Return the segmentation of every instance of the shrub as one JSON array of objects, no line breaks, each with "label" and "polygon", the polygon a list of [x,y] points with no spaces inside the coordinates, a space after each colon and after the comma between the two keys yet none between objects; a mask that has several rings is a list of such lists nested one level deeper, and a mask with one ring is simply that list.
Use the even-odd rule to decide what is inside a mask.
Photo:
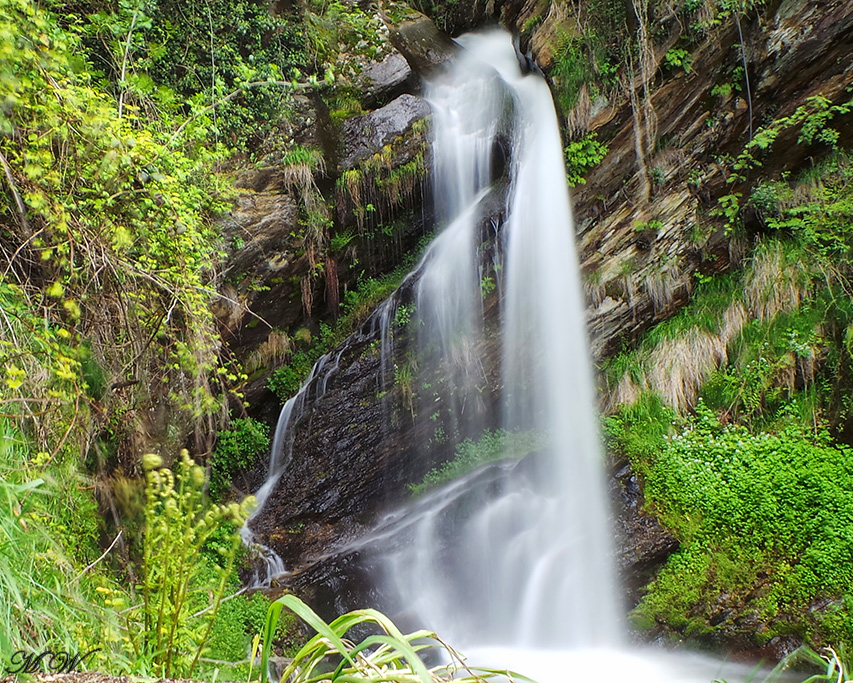
[{"label": "shrub", "polygon": [[270,445],[269,429],[267,425],[252,418],[239,418],[232,421],[230,428],[220,431],[211,458],[210,494],[215,499],[220,499],[228,493],[232,477],[235,473],[249,469],[268,452]]},{"label": "shrub", "polygon": [[597,139],[597,133],[589,132],[579,140],[570,142],[565,150],[567,169],[567,180],[570,186],[574,186],[586,183],[585,176],[590,170],[601,162],[609,150],[608,146]]},{"label": "shrub", "polygon": [[[669,438],[646,473],[645,498],[682,543],[682,552],[671,558],[640,604],[638,612],[698,631],[711,628],[701,606],[714,603],[720,594],[747,596],[762,619],[772,620],[781,610],[802,610],[816,598],[846,596],[853,581],[853,455],[848,447],[835,445],[825,431],[812,432],[795,424],[786,426],[777,433],[752,433],[741,425],[721,425],[713,413],[700,402],[695,419],[684,424],[681,432]],[[759,575],[766,576],[767,590],[754,591]]]}]

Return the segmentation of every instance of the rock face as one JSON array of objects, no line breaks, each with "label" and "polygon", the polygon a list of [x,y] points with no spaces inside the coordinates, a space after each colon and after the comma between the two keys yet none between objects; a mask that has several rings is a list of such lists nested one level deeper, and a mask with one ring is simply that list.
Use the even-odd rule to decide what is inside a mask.
[{"label": "rock face", "polygon": [[404,93],[385,106],[362,116],[353,117],[344,121],[341,137],[342,146],[341,167],[345,169],[354,168],[387,145],[391,144],[411,129],[414,123],[427,117],[430,112],[429,106],[421,98]]},{"label": "rock face", "polygon": [[[750,182],[727,185],[721,155],[737,156],[749,136],[750,120],[754,129],[763,120],[788,116],[818,93],[836,103],[850,99],[845,89],[853,76],[853,55],[847,48],[853,35],[853,9],[848,2],[833,2],[822,7],[813,24],[795,11],[799,5],[809,17],[816,8],[792,1],[782,2],[765,31],[755,22],[748,27],[747,52],[753,86],[751,107],[742,97],[711,94],[725,66],[735,64],[741,58],[734,25],[703,44],[694,52],[692,73],[679,73],[663,80],[650,96],[657,123],[657,139],[674,141],[660,146],[646,162],[653,175],[652,195],[647,202],[641,195],[642,171],[638,169],[634,147],[634,123],[630,102],[612,103],[589,121],[589,127],[609,142],[610,152],[574,195],[580,238],[581,258],[590,300],[590,324],[595,356],[600,359],[656,321],[670,316],[689,297],[695,272],[720,272],[737,263],[739,244],[725,240],[719,229],[719,220],[709,216],[719,196],[731,192],[750,193]],[[777,140],[773,153],[763,160],[763,176],[800,169],[809,155],[823,150],[795,144],[796,132]],[[835,123],[850,131],[850,116]],[[801,36],[798,26],[810,26],[805,36]]]},{"label": "rock face", "polygon": [[[300,96],[278,136],[307,149],[316,150],[321,161],[304,169],[286,166],[287,154],[263,146],[264,159],[257,168],[238,171],[235,184],[240,194],[230,214],[219,220],[229,254],[220,273],[219,299],[213,304],[224,341],[250,372],[250,380],[243,392],[249,404],[262,407],[258,415],[269,422],[275,422],[276,402],[266,387],[269,372],[284,359],[268,352],[270,333],[292,335],[301,328],[316,334],[320,320],[336,317],[341,298],[362,279],[390,272],[431,226],[431,203],[425,203],[429,154],[426,140],[429,106],[412,92],[419,87],[401,54],[394,52],[361,72],[363,102],[385,105],[334,126],[321,99]],[[327,249],[320,258],[306,228],[306,192],[310,201],[324,209],[332,226],[323,239],[345,234],[345,247],[335,252]],[[397,182],[395,195],[385,191],[389,178]],[[322,275],[318,275],[317,259],[322,261]],[[306,308],[306,286],[311,310]]]},{"label": "rock face", "polygon": [[386,104],[395,98],[407,92],[414,92],[417,88],[417,80],[414,73],[405,58],[399,52],[392,52],[381,61],[369,65],[363,70],[361,75],[363,79],[362,88],[364,95],[362,103],[365,108],[371,109]]},{"label": "rock face", "polygon": [[406,9],[400,17],[392,18],[383,13],[383,20],[389,28],[391,41],[395,48],[401,53],[416,72],[422,75],[428,75],[454,56],[458,48],[455,43],[439,30],[431,19],[414,10]]}]

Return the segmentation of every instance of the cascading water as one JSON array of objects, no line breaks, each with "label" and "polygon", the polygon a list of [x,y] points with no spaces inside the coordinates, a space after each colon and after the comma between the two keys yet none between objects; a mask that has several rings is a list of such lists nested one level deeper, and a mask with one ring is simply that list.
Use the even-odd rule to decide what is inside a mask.
[{"label": "cascading water", "polygon": [[[285,403],[281,410],[274,434],[272,445],[267,479],[255,495],[257,502],[256,508],[241,529],[240,534],[244,545],[254,547],[258,550],[263,567],[255,572],[252,582],[252,587],[262,587],[269,586],[272,579],[286,575],[288,571],[280,557],[270,548],[258,543],[254,533],[251,528],[251,523],[261,511],[291,458],[293,446],[293,434],[290,427],[300,421],[306,410],[319,401],[325,393],[330,378],[337,372],[340,358],[340,352],[332,352],[321,357],[313,367],[309,376],[298,392]],[[311,394],[312,386],[316,391]]]},{"label": "cascading water", "polygon": [[418,626],[432,629],[469,652],[475,663],[511,667],[543,682],[562,680],[568,673],[579,679],[653,681],[707,681],[720,675],[722,662],[693,655],[688,658],[628,651],[623,644],[623,619],[612,556],[602,453],[598,429],[597,404],[558,123],[548,85],[538,75],[524,75],[508,33],[496,31],[460,37],[464,53],[449,71],[427,86],[426,96],[433,110],[436,204],[449,223],[422,262],[417,299],[418,359],[434,357],[418,377],[422,386],[442,370],[452,383],[450,412],[457,442],[483,428],[480,412],[465,404],[482,378],[482,364],[475,351],[484,341],[475,226],[483,219],[480,203],[491,181],[489,152],[500,120],[509,115],[512,156],[502,244],[501,404],[504,430],[538,433],[542,445],[533,465],[507,463],[463,477],[386,518],[362,547],[378,548],[402,609],[417,613]]},{"label": "cascading water", "polygon": [[[533,431],[545,437],[539,470],[531,476],[511,478],[501,491],[472,510],[441,494],[413,527],[411,542],[389,554],[390,574],[405,604],[416,606],[428,626],[463,644],[494,643],[605,644],[620,640],[608,540],[609,536],[593,388],[580,283],[576,272],[570,207],[557,123],[548,87],[541,78],[523,76],[509,37],[506,33],[471,34],[460,40],[466,50],[452,71],[427,86],[426,96],[434,112],[436,205],[447,210],[449,224],[438,237],[421,274],[416,305],[419,360],[437,351],[457,403],[470,395],[476,385],[480,363],[473,350],[482,327],[480,282],[473,229],[483,219],[477,208],[483,189],[490,185],[490,154],[499,118],[508,110],[513,134],[510,190],[505,228],[505,307],[502,331],[504,428],[513,431]],[[481,429],[474,410],[455,409],[453,424],[457,442]],[[427,364],[425,379],[435,374],[432,364]]]},{"label": "cascading water", "polygon": [[[581,679],[652,681],[707,681],[721,674],[720,662],[693,656],[687,659],[630,652],[623,646],[623,627],[613,564],[595,396],[559,130],[548,86],[538,75],[523,75],[509,34],[497,31],[458,38],[464,49],[454,66],[425,87],[433,113],[436,216],[445,226],[407,282],[412,294],[414,326],[403,353],[411,360],[407,382],[420,393],[417,420],[441,424],[441,438],[459,442],[483,433],[497,404],[505,431],[536,434],[540,446],[535,457],[503,462],[468,474],[386,516],[369,535],[336,550],[343,556],[356,551],[378,558],[402,618],[434,631],[472,655],[472,662],[511,667],[543,682],[562,680],[567,671]],[[494,144],[508,128],[512,142],[506,215],[498,248],[502,309],[499,335],[486,329],[482,304],[480,232],[485,216],[484,205],[493,194]],[[317,364],[307,385],[283,409],[275,437],[268,481],[257,495],[261,506],[284,470],[293,445],[288,429],[310,404],[309,385],[321,396],[340,359],[328,355]],[[394,332],[400,301],[392,297],[372,317],[379,331],[382,393],[402,376]],[[491,364],[480,352],[493,344],[498,335],[502,357],[497,401],[484,396]],[[283,570],[273,562],[267,570]]]}]

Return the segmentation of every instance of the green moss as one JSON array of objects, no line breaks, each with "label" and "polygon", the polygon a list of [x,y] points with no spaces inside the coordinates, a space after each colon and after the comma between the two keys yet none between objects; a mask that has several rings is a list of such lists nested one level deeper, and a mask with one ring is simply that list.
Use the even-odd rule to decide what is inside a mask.
[{"label": "green moss", "polygon": [[[709,608],[721,601],[741,615],[747,609],[756,610],[762,620],[772,621],[779,612],[804,615],[815,598],[848,595],[853,579],[853,450],[835,443],[825,431],[815,433],[792,423],[775,432],[752,432],[739,425],[721,425],[713,413],[700,402],[696,418],[685,422],[678,433],[668,437],[644,468],[646,502],[682,543],[682,551],[669,560],[658,578],[650,586],[637,611],[639,617],[661,621],[688,635],[706,635],[711,631]],[[816,637],[824,637],[819,614],[804,620],[813,622]],[[828,628],[835,629],[840,617],[835,612]]]},{"label": "green moss", "polygon": [[429,472],[419,484],[409,484],[408,488],[415,495],[420,495],[433,488],[469,473],[486,463],[506,459],[519,459],[543,447],[545,441],[543,437],[533,432],[511,432],[503,430],[486,430],[476,441],[467,438],[456,446],[454,458]]}]

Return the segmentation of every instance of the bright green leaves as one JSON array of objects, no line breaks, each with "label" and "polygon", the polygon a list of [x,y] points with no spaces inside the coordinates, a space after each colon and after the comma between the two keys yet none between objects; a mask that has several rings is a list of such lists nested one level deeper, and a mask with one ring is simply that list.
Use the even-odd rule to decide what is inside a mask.
[{"label": "bright green leaves", "polygon": [[601,162],[609,150],[608,146],[598,140],[596,132],[590,132],[578,140],[570,142],[565,149],[567,172],[567,181],[570,186],[574,186],[586,183],[585,176],[590,170]]},{"label": "bright green leaves", "polygon": [[[761,167],[763,156],[768,153],[779,136],[790,129],[800,131],[796,143],[806,145],[821,143],[835,150],[839,135],[838,131],[827,126],[837,116],[848,114],[853,110],[853,100],[834,105],[831,101],[821,95],[811,96],[790,116],[778,118],[767,126],[757,130],[738,157],[730,165],[730,173],[726,182],[732,185],[747,182],[749,170]],[[737,226],[740,216],[742,193],[732,192],[719,198],[719,206],[711,214],[724,217],[727,234]]]},{"label": "bright green leaves", "polygon": [[[235,529],[245,522],[255,503],[253,496],[248,498],[241,504],[214,506],[208,504],[204,495],[205,476],[203,469],[182,450],[176,473],[161,467],[162,459],[154,454],[145,456],[146,476],[146,497],[141,590],[143,603],[130,613],[129,622],[137,621],[127,629],[136,651],[143,653],[156,670],[167,677],[176,672],[191,676],[208,639],[232,569],[240,538]],[[199,560],[202,548],[222,527],[233,524],[230,544],[225,550],[221,565],[208,572]],[[199,613],[200,601],[211,608]]]},{"label": "bright green leaves", "polygon": [[646,477],[646,499],[659,510],[665,523],[675,531],[688,550],[695,545],[707,548],[734,543],[742,549],[752,548],[765,554],[765,562],[788,563],[795,569],[778,589],[785,596],[801,595],[804,599],[847,591],[853,579],[853,539],[849,532],[853,519],[853,460],[848,448],[834,445],[826,433],[811,434],[791,425],[778,433],[753,433],[738,425],[721,426],[714,415],[700,404],[696,418],[666,443]]},{"label": "bright green leaves", "polygon": [[[218,366],[216,335],[209,307],[208,273],[217,254],[217,233],[210,218],[227,207],[225,183],[209,170],[223,155],[222,149],[199,143],[208,136],[203,117],[184,126],[183,147],[171,146],[170,120],[147,104],[144,113],[132,100],[123,102],[96,87],[85,73],[77,73],[72,52],[80,48],[79,38],[63,31],[53,17],[28,0],[0,0],[0,29],[14,47],[0,46],[0,102],[8,102],[1,117],[16,133],[0,138],[0,152],[8,163],[13,190],[19,191],[24,212],[10,202],[11,216],[18,216],[19,229],[12,234],[14,259],[4,269],[4,279],[20,285],[0,290],[6,316],[0,323],[0,359],[27,370],[23,385],[13,387],[36,401],[48,400],[50,405],[75,404],[82,388],[77,346],[85,335],[95,337],[110,353],[100,353],[105,388],[116,380],[138,382],[147,387],[169,361],[178,363],[165,377],[188,379],[174,383],[173,399],[196,417],[216,410],[218,388],[207,380]],[[108,26],[111,16],[91,19],[129,49],[129,60],[148,22],[138,2],[125,2],[118,8],[124,19]],[[61,435],[68,415],[41,413]],[[14,97],[4,95],[2,88],[14,88]],[[98,391],[101,398],[110,399],[108,391]],[[144,340],[159,339],[154,346]]]},{"label": "bright green leaves", "polygon": [[672,69],[679,68],[683,69],[685,73],[690,73],[691,71],[692,56],[688,50],[677,48],[672,48],[665,53],[663,61],[666,66]]},{"label": "bright green leaves", "polygon": [[251,418],[239,418],[232,421],[228,429],[220,431],[212,454],[210,492],[213,499],[219,499],[228,494],[231,478],[235,473],[248,470],[267,454],[270,446],[269,428],[264,424]]}]

